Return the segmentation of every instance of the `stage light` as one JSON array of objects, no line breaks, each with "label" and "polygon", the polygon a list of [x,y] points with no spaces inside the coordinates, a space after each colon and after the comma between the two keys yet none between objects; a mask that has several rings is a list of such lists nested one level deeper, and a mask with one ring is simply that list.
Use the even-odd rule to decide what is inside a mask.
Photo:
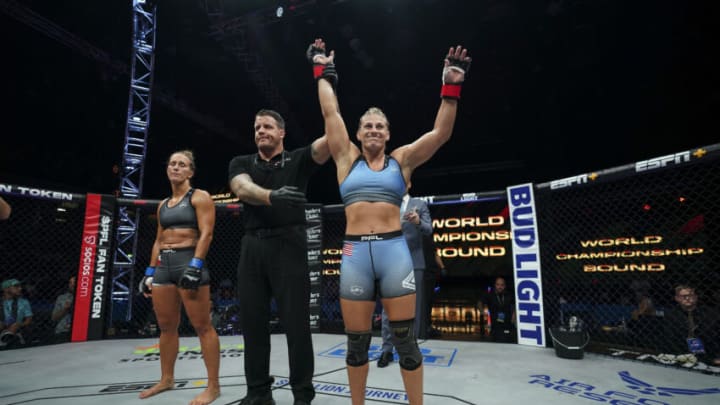
[{"label": "stage light", "polygon": [[293,8],[289,5],[287,0],[277,0],[276,5],[277,3],[276,11],[275,9],[275,14],[277,18],[281,18],[283,17],[286,10],[290,11]]}]

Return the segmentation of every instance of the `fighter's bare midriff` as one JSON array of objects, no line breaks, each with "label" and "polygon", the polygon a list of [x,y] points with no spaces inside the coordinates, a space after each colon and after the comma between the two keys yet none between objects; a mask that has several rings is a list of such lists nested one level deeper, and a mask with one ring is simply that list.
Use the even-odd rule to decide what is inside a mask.
[{"label": "fighter's bare midriff", "polygon": [[196,246],[198,241],[198,230],[187,228],[179,228],[177,229],[166,229],[162,231],[162,236],[160,242],[160,249],[175,249]]},{"label": "fighter's bare midriff", "polygon": [[356,202],[346,207],[345,210],[347,223],[346,230],[346,234],[353,235],[361,235],[385,233],[401,230],[400,213],[400,208],[393,204],[385,202]]}]

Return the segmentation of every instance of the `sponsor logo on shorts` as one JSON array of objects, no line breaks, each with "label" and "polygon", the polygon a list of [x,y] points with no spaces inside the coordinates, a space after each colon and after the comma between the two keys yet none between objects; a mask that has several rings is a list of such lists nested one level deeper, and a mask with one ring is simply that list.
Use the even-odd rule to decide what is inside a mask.
[{"label": "sponsor logo on shorts", "polygon": [[415,286],[414,272],[412,270],[408,275],[402,282],[402,287],[408,289],[415,291],[416,287]]},{"label": "sponsor logo on shorts", "polygon": [[363,294],[364,293],[364,289],[362,286],[354,285],[356,286],[351,286],[350,289],[351,294],[358,296]]}]

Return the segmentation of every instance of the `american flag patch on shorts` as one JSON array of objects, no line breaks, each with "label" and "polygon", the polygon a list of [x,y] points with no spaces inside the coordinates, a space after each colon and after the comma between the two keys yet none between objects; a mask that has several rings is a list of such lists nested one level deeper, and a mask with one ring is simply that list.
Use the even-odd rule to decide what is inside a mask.
[{"label": "american flag patch on shorts", "polygon": [[345,242],[343,246],[342,253],[345,256],[352,256],[353,249],[353,245],[351,243]]}]

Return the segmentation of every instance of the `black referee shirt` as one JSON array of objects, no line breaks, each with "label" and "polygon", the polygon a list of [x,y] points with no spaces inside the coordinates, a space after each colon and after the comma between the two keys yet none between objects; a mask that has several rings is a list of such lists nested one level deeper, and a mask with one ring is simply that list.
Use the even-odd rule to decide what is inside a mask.
[{"label": "black referee shirt", "polygon": [[[320,166],[312,159],[311,146],[309,145],[292,151],[284,151],[267,162],[261,159],[257,153],[249,155],[237,156],[230,161],[229,168],[229,180],[240,174],[247,173],[255,184],[267,189],[277,189],[283,186],[296,186],[298,190],[306,193],[310,175]],[[304,207],[274,206],[243,204],[243,222],[246,230],[270,228],[292,225],[300,225],[305,224],[305,214]]]}]

